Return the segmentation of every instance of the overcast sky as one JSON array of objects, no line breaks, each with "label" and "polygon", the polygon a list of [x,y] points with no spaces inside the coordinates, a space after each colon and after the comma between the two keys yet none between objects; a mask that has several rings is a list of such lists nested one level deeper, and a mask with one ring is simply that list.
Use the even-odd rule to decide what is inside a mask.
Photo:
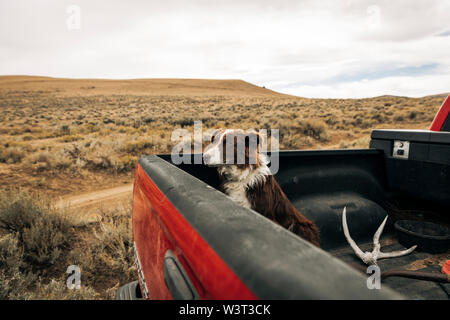
[{"label": "overcast sky", "polygon": [[338,98],[365,97],[389,94],[414,97],[450,91],[450,0],[347,0],[247,1],[243,0],[195,1],[109,0],[15,0],[0,2],[0,74],[42,75],[60,77],[93,78],[194,78],[241,79],[282,92],[307,97]]}]

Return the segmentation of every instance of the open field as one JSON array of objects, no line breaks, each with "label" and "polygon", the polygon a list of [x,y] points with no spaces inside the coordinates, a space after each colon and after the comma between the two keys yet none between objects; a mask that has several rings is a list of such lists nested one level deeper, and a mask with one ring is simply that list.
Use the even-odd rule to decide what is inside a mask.
[{"label": "open field", "polygon": [[308,99],[285,95],[238,80],[144,79],[128,80],[76,80],[21,76],[0,76],[0,180],[3,188],[21,187],[28,190],[43,191],[52,196],[64,196],[123,185],[131,182],[134,165],[139,155],[145,153],[168,153],[175,143],[170,141],[172,130],[179,128],[185,128],[192,131],[193,120],[203,120],[203,129],[224,127],[280,129],[280,149],[349,148],[367,147],[371,130],[375,128],[404,128],[427,129],[445,96],[432,96],[421,98],[413,98],[386,96],[367,99]]}]

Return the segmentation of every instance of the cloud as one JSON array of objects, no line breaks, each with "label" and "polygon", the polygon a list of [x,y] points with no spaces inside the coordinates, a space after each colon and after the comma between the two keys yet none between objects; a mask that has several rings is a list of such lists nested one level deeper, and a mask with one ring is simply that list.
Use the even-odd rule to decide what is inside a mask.
[{"label": "cloud", "polygon": [[372,80],[364,79],[357,81],[346,82],[326,85],[301,85],[283,90],[287,93],[302,96],[306,96],[324,98],[358,98],[373,97],[385,95],[391,95],[415,97],[420,97],[432,94],[445,93],[449,92],[450,75],[441,75],[409,77],[407,76],[389,77]]},{"label": "cloud", "polygon": [[[63,77],[130,78],[173,77],[196,78],[238,78],[284,92],[311,97],[340,97],[371,96],[396,92],[401,95],[434,94],[449,86],[450,82],[445,83],[450,70],[450,41],[444,41],[450,19],[450,1],[427,0],[371,1],[361,0],[334,1],[330,0],[316,1],[311,0],[274,2],[266,0],[213,2],[209,1],[166,1],[162,2],[138,0],[132,2],[99,0],[87,1],[16,0],[0,2],[0,74],[37,74]],[[79,6],[81,13],[81,29],[72,31],[67,28],[67,7],[74,3]],[[396,81],[405,81],[409,84],[392,86]],[[427,87],[421,88],[421,83],[426,78]]]},{"label": "cloud", "polygon": [[438,34],[437,35],[437,36],[442,37],[446,37],[450,36],[450,30],[442,32]]}]

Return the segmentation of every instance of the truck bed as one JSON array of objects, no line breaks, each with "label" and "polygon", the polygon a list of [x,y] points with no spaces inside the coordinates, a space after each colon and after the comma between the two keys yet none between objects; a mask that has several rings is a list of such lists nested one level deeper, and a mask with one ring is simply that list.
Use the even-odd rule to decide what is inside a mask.
[{"label": "truck bed", "polygon": [[[392,223],[399,219],[426,220],[450,226],[450,132],[430,133],[426,131],[381,131],[372,132],[371,149],[351,150],[287,151],[279,152],[279,169],[275,177],[290,200],[305,216],[315,222],[321,233],[321,250],[250,209],[240,207],[218,189],[219,181],[216,169],[192,162],[173,165],[170,155],[141,156],[135,175],[133,210],[133,231],[136,250],[148,287],[149,297],[157,299],[174,298],[240,299],[448,299],[449,286],[426,281],[392,277],[383,280],[381,290],[368,290],[366,281],[369,275],[365,273],[365,266],[355,256],[344,237],[342,227],[342,209],[347,206],[347,220],[352,237],[363,251],[372,249],[372,237],[385,216],[390,215],[382,236],[382,252],[404,248],[398,242]],[[381,271],[400,269],[440,272],[441,265],[450,258],[450,250],[442,254],[431,254],[418,251],[406,256],[378,261]],[[409,159],[397,159],[392,152],[393,141],[398,139],[410,141]],[[180,284],[187,296],[180,294],[174,285],[166,265],[167,260],[183,274],[176,279],[191,279]]]},{"label": "truck bed", "polygon": [[[276,176],[294,205],[309,218],[315,220],[320,228],[322,236],[322,247],[333,256],[364,274],[366,267],[356,255],[343,238],[340,219],[335,219],[344,206],[349,206],[365,220],[354,223],[349,221],[352,235],[363,251],[369,251],[373,249],[372,237],[381,220],[389,212],[381,206],[384,195],[371,194],[376,200],[378,196],[379,203],[366,198],[359,193],[364,191],[368,194],[378,188],[384,192],[385,182],[380,176],[372,186],[370,191],[359,188],[359,192],[338,190],[338,192],[316,192],[312,193],[292,191],[285,177],[289,175],[288,181],[297,181],[290,170],[282,171]],[[347,173],[349,177],[353,176],[352,171],[366,172],[367,167],[381,174],[382,165],[378,167],[370,160],[381,159],[371,150],[355,150],[351,151],[306,151],[297,153],[289,152],[283,155],[298,158],[298,155],[311,157],[310,161],[302,161],[306,172],[314,172],[318,175],[322,175],[321,179],[314,177],[323,183],[327,183],[323,170],[319,170],[321,160],[327,158],[328,165],[324,166],[333,170],[335,176],[339,171],[333,158],[334,157],[344,156],[347,169],[358,163],[357,169],[341,170]],[[427,281],[396,277],[390,277],[382,281],[382,285],[386,285],[408,299],[434,299],[450,299],[450,284],[444,284]],[[405,270],[435,272],[440,273],[444,262],[450,258],[450,250],[445,253],[435,254],[415,251],[408,255],[391,259],[383,259],[378,262],[381,271],[394,270]],[[406,249],[398,241],[392,226],[394,221],[390,219],[381,239],[382,251],[387,252]],[[426,220],[430,219],[435,222],[449,225],[447,217],[436,214],[428,217],[429,212],[421,213],[419,209],[416,216],[406,213],[403,218]],[[201,169],[196,167],[198,177],[206,180],[216,187],[218,182],[207,167]],[[335,185],[343,182],[334,176]],[[315,163],[316,169],[308,168],[310,163]],[[308,179],[300,179],[306,183]],[[330,207],[334,212],[330,215]],[[311,185],[307,184],[311,192]],[[371,225],[366,223],[371,220]]]}]

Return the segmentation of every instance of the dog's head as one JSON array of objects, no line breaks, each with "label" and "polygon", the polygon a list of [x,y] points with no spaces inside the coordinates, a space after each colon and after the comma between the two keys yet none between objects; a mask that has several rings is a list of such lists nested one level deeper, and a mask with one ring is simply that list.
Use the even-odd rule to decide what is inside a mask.
[{"label": "dog's head", "polygon": [[222,129],[215,131],[211,138],[211,143],[207,146],[203,155],[204,163],[209,166],[225,166],[236,165],[238,168],[242,169],[250,167],[257,167],[261,165],[260,147],[263,141],[263,137],[254,130],[250,130],[246,131],[238,129]]}]

